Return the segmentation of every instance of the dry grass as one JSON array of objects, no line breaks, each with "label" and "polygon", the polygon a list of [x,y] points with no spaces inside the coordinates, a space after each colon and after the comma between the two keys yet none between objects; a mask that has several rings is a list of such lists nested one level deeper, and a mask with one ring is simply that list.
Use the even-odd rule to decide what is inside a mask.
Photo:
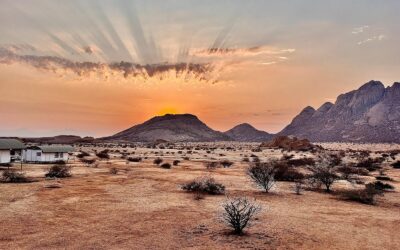
[{"label": "dry grass", "polygon": [[[111,158],[110,163],[102,163],[96,168],[89,168],[78,161],[69,163],[72,167],[72,177],[56,181],[59,188],[46,188],[55,181],[42,178],[49,166],[43,165],[24,165],[24,171],[28,177],[36,178],[37,182],[18,184],[0,184],[0,249],[183,249],[238,249],[243,248],[274,249],[400,249],[400,241],[398,234],[400,207],[400,170],[390,169],[385,173],[393,179],[397,191],[386,193],[375,206],[340,200],[337,196],[319,192],[305,191],[300,196],[293,193],[292,183],[278,182],[276,189],[269,194],[264,194],[255,188],[245,173],[247,163],[241,162],[245,154],[251,155],[250,149],[231,151],[217,149],[204,158],[206,149],[190,155],[191,161],[181,160],[180,164],[167,171],[154,165],[155,154],[149,151],[175,151],[170,149],[159,150],[141,148],[134,151],[144,157],[142,162],[127,163],[124,159]],[[257,223],[242,236],[231,235],[229,228],[218,222],[218,216],[221,212],[224,196],[208,196],[200,200],[193,199],[192,195],[180,190],[180,185],[197,177],[209,174],[204,165],[205,161],[231,159],[235,164],[229,168],[217,168],[211,174],[216,181],[225,185],[229,195],[256,198],[258,203],[263,207],[263,212],[258,215]],[[262,158],[281,154],[274,151],[255,153]],[[163,159],[177,159],[176,155],[164,153]],[[338,182],[334,189],[347,188],[348,184]],[[117,175],[110,175],[109,170],[114,167],[120,171]]]}]

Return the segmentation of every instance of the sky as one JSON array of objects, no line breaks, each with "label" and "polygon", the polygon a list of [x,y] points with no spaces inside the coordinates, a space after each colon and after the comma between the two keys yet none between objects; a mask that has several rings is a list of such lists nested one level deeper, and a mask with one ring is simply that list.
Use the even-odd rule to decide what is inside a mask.
[{"label": "sky", "polygon": [[268,132],[279,132],[306,106],[317,108],[327,101],[334,102],[338,95],[352,90],[371,80],[379,80],[388,86],[400,79],[400,0],[325,0],[219,0],[146,0],[140,1],[118,0],[114,1],[100,0],[0,0],[0,136],[49,136],[63,134],[100,137],[113,134],[158,115],[169,113],[190,113],[196,115],[213,129],[225,131],[238,124],[246,122]]}]

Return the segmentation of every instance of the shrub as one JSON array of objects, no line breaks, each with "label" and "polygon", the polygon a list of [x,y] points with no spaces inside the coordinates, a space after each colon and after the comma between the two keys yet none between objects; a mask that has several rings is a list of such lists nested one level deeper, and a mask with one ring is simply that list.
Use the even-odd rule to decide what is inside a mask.
[{"label": "shrub", "polygon": [[217,168],[218,166],[218,162],[206,162],[205,164],[207,169],[209,170],[213,170]]},{"label": "shrub", "polygon": [[301,158],[299,159],[290,159],[286,162],[290,165],[295,166],[304,166],[308,165],[311,166],[315,165],[315,160],[312,158]]},{"label": "shrub", "polygon": [[2,178],[0,178],[1,183],[2,182],[9,183],[25,183],[30,182],[30,179],[27,178],[24,173],[15,171],[13,170],[5,170],[2,174]]},{"label": "shrub", "polygon": [[155,158],[157,159],[154,159],[153,163],[157,165],[161,164],[163,161],[163,159],[159,158]]},{"label": "shrub", "polygon": [[225,168],[227,168],[233,165],[233,162],[228,160],[222,160],[224,161],[220,161],[219,164],[220,164]]},{"label": "shrub", "polygon": [[392,181],[392,179],[390,177],[386,176],[379,176],[375,177],[377,180],[384,181]]},{"label": "shrub", "polygon": [[247,169],[247,173],[248,175],[258,187],[262,188],[267,194],[271,188],[275,185],[275,181],[274,177],[275,173],[275,167],[269,162],[265,163],[260,163],[254,164]]},{"label": "shrub", "polygon": [[65,165],[53,165],[45,175],[45,177],[54,178],[62,178],[71,177],[70,168],[69,166]]},{"label": "shrub", "polygon": [[374,185],[375,189],[383,191],[388,190],[393,190],[394,188],[394,186],[390,185],[390,184],[379,181],[376,181],[370,184]]},{"label": "shrub", "polygon": [[380,167],[379,163],[375,161],[371,158],[367,158],[367,159],[361,161],[357,163],[355,167],[362,168],[366,169],[371,172],[374,171],[378,170]]},{"label": "shrub", "polygon": [[249,158],[247,157],[245,157],[241,160],[244,162],[250,162]]},{"label": "shrub", "polygon": [[303,189],[303,180],[297,180],[296,182],[295,180],[294,190],[297,195],[300,195]]},{"label": "shrub", "polygon": [[142,158],[140,157],[129,157],[128,156],[127,161],[132,162],[141,162],[142,160]]},{"label": "shrub", "polygon": [[374,185],[372,184],[366,184],[363,190],[352,190],[342,191],[341,194],[342,197],[347,200],[355,201],[366,204],[370,204],[371,205],[375,203],[375,197],[378,195],[383,195],[383,191],[376,189]]},{"label": "shrub", "polygon": [[161,168],[168,169],[172,168],[171,167],[171,164],[169,163],[163,163],[162,165],[161,163]]},{"label": "shrub", "polygon": [[208,177],[200,177],[183,185],[182,184],[182,189],[189,192],[196,192],[205,193],[213,195],[222,194],[225,192],[225,186],[215,181],[214,178]]},{"label": "shrub", "polygon": [[320,185],[324,185],[327,193],[331,191],[331,187],[334,183],[335,182],[340,179],[338,175],[335,172],[334,167],[330,165],[326,165],[325,163],[322,163],[310,170],[313,172],[311,176],[309,176],[310,181],[316,183]]},{"label": "shrub", "polygon": [[109,170],[110,174],[116,175],[117,173],[118,175],[118,169],[115,167],[110,168],[110,172]]},{"label": "shrub", "polygon": [[174,160],[173,163],[174,166],[176,166],[181,162],[178,160]]},{"label": "shrub", "polygon": [[85,157],[90,156],[90,154],[84,151],[81,151],[77,156],[77,158],[81,159]]},{"label": "shrub", "polygon": [[294,169],[283,161],[274,161],[273,164],[275,170],[275,174],[274,176],[275,180],[282,181],[292,181],[304,179],[304,174],[301,173]]},{"label": "shrub", "polygon": [[86,164],[89,165],[94,164],[96,161],[96,159],[93,159],[83,158],[79,160],[81,161],[81,162]]},{"label": "shrub", "polygon": [[100,158],[101,159],[109,159],[110,157],[108,153],[109,151],[110,150],[106,149],[101,151],[97,153],[96,152],[96,156]]},{"label": "shrub", "polygon": [[398,169],[400,169],[400,161],[397,161],[391,164],[393,167],[393,168]]},{"label": "shrub", "polygon": [[234,233],[239,235],[243,233],[243,229],[251,225],[252,220],[253,221],[255,216],[261,211],[261,206],[258,204],[249,200],[248,198],[244,197],[239,197],[237,198],[229,199],[222,205],[223,207],[222,219],[225,224],[232,228]]}]

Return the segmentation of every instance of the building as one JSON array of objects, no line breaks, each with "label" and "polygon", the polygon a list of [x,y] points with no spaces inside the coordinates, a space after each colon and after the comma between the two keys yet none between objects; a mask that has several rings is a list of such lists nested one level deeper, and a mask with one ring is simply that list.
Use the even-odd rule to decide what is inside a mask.
[{"label": "building", "polygon": [[23,149],[25,149],[25,145],[21,141],[14,139],[0,139],[0,164],[7,164],[12,162],[16,160],[21,160],[22,154]]},{"label": "building", "polygon": [[24,151],[23,156],[24,162],[33,162],[50,163],[60,161],[68,161],[69,157],[69,153],[74,151],[74,148],[72,146],[64,145],[43,145],[38,146],[33,146],[27,147]]}]

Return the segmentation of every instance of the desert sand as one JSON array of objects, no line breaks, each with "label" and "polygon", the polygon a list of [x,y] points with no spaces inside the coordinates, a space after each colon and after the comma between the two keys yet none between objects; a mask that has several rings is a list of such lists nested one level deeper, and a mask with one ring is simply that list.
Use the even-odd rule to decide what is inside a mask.
[{"label": "desert sand", "polygon": [[[244,172],[249,164],[241,161],[244,156],[254,154],[260,156],[261,160],[282,156],[281,150],[264,150],[260,152],[251,152],[252,144],[233,144],[235,150],[219,148],[208,154],[206,149],[193,150],[189,155],[185,149],[182,154],[178,154],[179,149],[121,148],[116,147],[111,149],[147,158],[137,163],[125,161],[118,152],[112,152],[110,160],[101,160],[98,165],[88,167],[74,157],[68,163],[72,168],[73,177],[62,179],[44,179],[44,175],[51,165],[23,164],[23,172],[36,180],[31,183],[18,184],[0,183],[0,249],[400,249],[398,230],[400,223],[400,171],[392,168],[385,173],[393,179],[396,190],[379,197],[376,205],[368,205],[343,200],[332,194],[305,190],[302,195],[295,195],[291,182],[279,182],[270,194],[266,194],[257,189]],[[245,235],[237,236],[230,233],[230,229],[220,222],[221,205],[227,196],[247,196],[255,199],[263,207],[253,226],[245,229]],[[204,199],[196,200],[192,194],[182,191],[180,185],[199,176],[210,175],[226,186],[227,195],[206,195]],[[205,168],[204,161],[228,159],[235,163],[229,168],[220,168],[210,171]],[[157,156],[170,163],[176,159],[181,160],[180,164],[169,169],[163,169],[152,163]],[[334,185],[333,190],[344,188],[350,184],[340,182]],[[111,167],[116,167],[119,171],[117,175],[110,174]],[[87,152],[94,152],[92,147],[84,147]],[[298,157],[310,153],[298,153]],[[189,160],[182,160],[186,154]],[[19,169],[19,163],[12,168]]]}]

